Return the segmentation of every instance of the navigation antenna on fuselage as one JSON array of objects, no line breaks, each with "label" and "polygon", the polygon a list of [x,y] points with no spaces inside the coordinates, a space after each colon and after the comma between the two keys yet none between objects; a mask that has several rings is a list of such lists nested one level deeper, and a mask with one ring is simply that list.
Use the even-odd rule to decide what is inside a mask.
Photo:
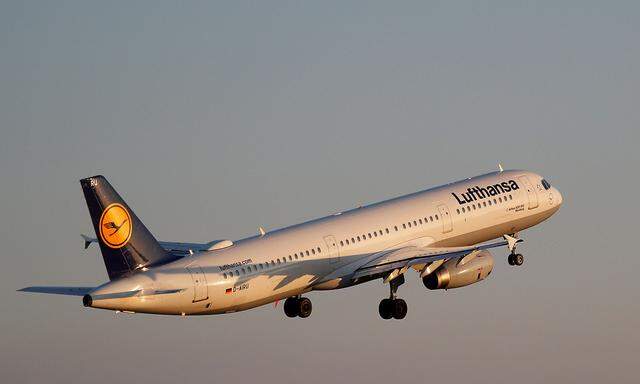
[{"label": "navigation antenna on fuselage", "polygon": [[259,230],[260,236],[264,236],[265,235],[265,231],[261,225],[259,228]]},{"label": "navigation antenna on fuselage", "polygon": [[503,172],[503,168],[501,164],[502,163],[498,163],[499,172]]}]

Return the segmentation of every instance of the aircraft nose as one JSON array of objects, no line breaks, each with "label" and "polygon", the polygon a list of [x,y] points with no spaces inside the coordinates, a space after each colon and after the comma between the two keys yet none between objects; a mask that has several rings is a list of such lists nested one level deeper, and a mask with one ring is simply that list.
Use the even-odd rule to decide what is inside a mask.
[{"label": "aircraft nose", "polygon": [[554,187],[554,192],[556,196],[557,205],[560,206],[562,205],[563,201],[563,197],[559,190],[558,189]]}]

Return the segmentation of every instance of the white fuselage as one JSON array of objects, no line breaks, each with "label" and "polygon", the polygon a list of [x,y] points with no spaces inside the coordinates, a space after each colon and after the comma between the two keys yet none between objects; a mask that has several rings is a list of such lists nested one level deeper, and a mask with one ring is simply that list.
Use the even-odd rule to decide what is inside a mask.
[{"label": "white fuselage", "polygon": [[193,254],[171,263],[107,283],[90,293],[97,298],[110,293],[138,290],[160,294],[94,300],[93,307],[137,312],[171,314],[215,314],[244,310],[309,291],[341,288],[364,282],[351,277],[358,268],[375,258],[383,251],[411,245],[421,247],[447,247],[473,245],[518,232],[544,221],[559,209],[563,199],[557,189],[543,186],[541,176],[527,171],[505,171],[487,174],[344,212],[237,241],[227,248]]}]

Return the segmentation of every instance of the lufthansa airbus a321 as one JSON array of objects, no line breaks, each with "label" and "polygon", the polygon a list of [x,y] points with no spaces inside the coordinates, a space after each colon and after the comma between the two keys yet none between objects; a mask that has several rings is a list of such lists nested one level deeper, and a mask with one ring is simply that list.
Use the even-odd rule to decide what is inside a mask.
[{"label": "lufthansa airbus a321", "polygon": [[97,238],[85,237],[85,248],[95,241],[99,244],[110,281],[97,287],[26,287],[20,291],[82,296],[84,306],[125,312],[176,315],[197,315],[220,314],[246,310],[284,299],[285,316],[306,318],[312,313],[312,304],[305,294],[311,291],[335,290],[379,279],[389,286],[389,296],[379,303],[379,315],[385,319],[403,319],[407,313],[407,303],[396,295],[410,270],[414,271],[429,290],[449,289],[467,286],[485,279],[492,271],[494,260],[488,249],[505,246],[509,252],[507,260],[510,265],[521,266],[525,258],[515,250],[521,240],[519,233],[548,219],[559,209],[563,201],[560,192],[538,174],[520,170],[501,171],[486,174],[269,232],[260,229],[259,235],[235,241],[221,240],[204,243],[181,243],[157,241],[126,203],[102,175],[80,180]]}]

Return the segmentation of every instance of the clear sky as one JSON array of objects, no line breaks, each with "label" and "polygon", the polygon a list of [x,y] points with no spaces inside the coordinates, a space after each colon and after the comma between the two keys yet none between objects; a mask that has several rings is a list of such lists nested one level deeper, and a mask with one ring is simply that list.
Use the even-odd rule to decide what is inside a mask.
[{"label": "clear sky", "polygon": [[[173,383],[178,382],[460,382],[639,382],[640,331],[638,224],[640,93],[640,3],[634,1],[464,2],[320,2],[4,1],[0,2],[0,370],[3,382]],[[80,298],[15,293],[26,285],[96,285],[108,280],[98,248],[83,251],[80,233],[93,233],[78,179],[104,173],[158,239],[181,241],[236,239],[255,234],[258,227],[275,228],[497,169],[498,161],[508,168],[522,168],[541,173],[564,193],[564,207],[551,220],[524,233],[525,266],[517,269],[507,266],[505,249],[496,251],[496,267],[488,280],[459,290],[430,292],[412,272],[399,294],[410,304],[405,321],[382,321],[377,314],[378,303],[389,291],[379,280],[341,291],[310,293],[315,313],[307,320],[286,319],[279,304],[231,315],[187,318],[116,314],[82,307]]]}]

